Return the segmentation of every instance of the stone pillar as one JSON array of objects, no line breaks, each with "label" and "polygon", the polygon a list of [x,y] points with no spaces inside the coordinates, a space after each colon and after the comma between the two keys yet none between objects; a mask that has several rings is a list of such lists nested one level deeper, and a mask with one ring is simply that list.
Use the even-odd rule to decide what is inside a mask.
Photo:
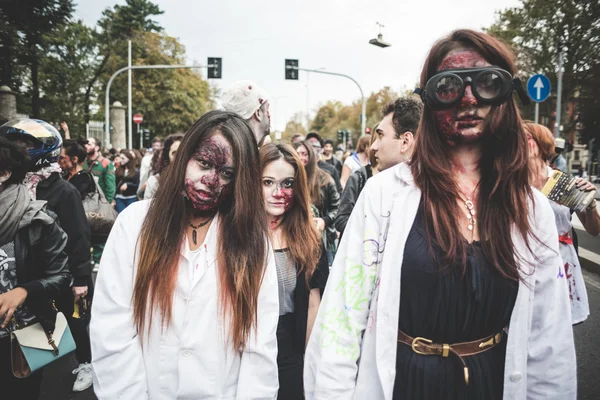
[{"label": "stone pillar", "polygon": [[118,149],[123,149],[127,148],[126,133],[126,108],[120,102],[116,101],[110,108],[110,123],[112,128],[111,133],[111,143],[113,148]]},{"label": "stone pillar", "polygon": [[12,120],[16,118],[16,93],[10,90],[9,86],[0,86],[0,124]]}]

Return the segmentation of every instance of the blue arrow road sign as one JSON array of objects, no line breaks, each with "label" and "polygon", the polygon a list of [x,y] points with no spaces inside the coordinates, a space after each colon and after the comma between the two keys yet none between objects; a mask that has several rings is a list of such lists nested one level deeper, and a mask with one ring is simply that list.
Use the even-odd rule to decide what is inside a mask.
[{"label": "blue arrow road sign", "polygon": [[551,87],[549,79],[545,75],[541,74],[536,74],[529,79],[527,83],[527,88],[528,94],[531,99],[536,102],[542,102],[546,100],[550,94]]}]

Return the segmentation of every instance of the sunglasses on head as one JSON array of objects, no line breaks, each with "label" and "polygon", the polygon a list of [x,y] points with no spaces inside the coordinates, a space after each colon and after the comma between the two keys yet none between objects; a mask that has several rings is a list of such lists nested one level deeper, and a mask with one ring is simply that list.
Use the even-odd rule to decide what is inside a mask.
[{"label": "sunglasses on head", "polygon": [[424,90],[420,88],[415,89],[414,93],[419,94],[424,104],[435,110],[447,109],[460,102],[464,95],[466,86],[470,85],[473,94],[480,105],[499,105],[507,101],[515,90],[518,93],[522,103],[526,105],[530,103],[519,78],[515,78],[507,71],[495,66],[486,67],[448,70],[442,71],[431,77],[427,82]]}]

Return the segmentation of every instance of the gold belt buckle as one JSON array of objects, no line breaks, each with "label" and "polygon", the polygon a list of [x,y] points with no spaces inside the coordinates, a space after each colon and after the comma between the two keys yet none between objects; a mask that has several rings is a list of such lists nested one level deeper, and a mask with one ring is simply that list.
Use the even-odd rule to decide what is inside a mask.
[{"label": "gold belt buckle", "polygon": [[432,344],[432,341],[422,337],[418,337],[414,338],[411,345],[412,349],[415,353],[423,355],[427,355],[427,354],[417,349],[416,345],[420,342],[422,342],[428,344]]}]

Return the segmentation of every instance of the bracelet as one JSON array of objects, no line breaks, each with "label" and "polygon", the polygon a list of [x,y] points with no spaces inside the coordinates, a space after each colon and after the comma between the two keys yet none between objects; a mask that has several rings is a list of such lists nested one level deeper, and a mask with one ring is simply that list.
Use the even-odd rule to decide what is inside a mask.
[{"label": "bracelet", "polygon": [[586,209],[586,210],[590,211],[595,209],[597,204],[597,203],[596,199],[593,199],[591,203],[590,203]]}]

